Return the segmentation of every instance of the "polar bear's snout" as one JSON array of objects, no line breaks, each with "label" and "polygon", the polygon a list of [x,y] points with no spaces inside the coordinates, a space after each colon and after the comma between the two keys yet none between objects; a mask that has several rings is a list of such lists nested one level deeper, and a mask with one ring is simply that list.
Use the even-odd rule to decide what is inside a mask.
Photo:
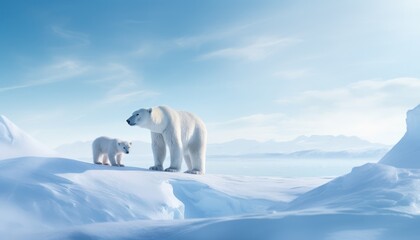
[{"label": "polar bear's snout", "polygon": [[131,117],[125,121],[131,126],[135,125],[135,121],[131,119],[133,117]]}]

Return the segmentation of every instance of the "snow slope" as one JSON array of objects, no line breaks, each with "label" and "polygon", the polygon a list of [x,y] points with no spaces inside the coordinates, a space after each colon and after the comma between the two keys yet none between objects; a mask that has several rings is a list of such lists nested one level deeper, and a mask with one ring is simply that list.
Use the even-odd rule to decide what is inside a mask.
[{"label": "snow slope", "polygon": [[4,159],[8,158],[26,156],[49,156],[54,155],[54,151],[52,151],[19,128],[12,122],[9,119],[2,115],[0,115],[0,159]]},{"label": "snow slope", "polygon": [[288,209],[293,210],[311,209],[316,210],[325,210],[337,212],[352,212],[373,213],[378,213],[382,214],[391,212],[395,213],[416,215],[420,214],[420,170],[406,169],[397,168],[385,165],[369,163],[359,167],[355,167],[350,174],[339,177],[324,185],[306,193],[294,200],[290,203]]},{"label": "snow slope", "polygon": [[14,238],[35,232],[47,232],[72,226],[81,226],[86,224],[112,222],[123,222],[137,220],[168,220],[194,218],[222,217],[264,212],[271,207],[284,204],[306,191],[329,180],[328,178],[286,179],[271,178],[219,176],[215,175],[197,176],[179,173],[154,172],[138,168],[127,167],[123,168],[95,165],[68,159],[51,158],[24,157],[13,159],[4,160],[0,162],[0,204],[1,211],[7,213],[0,216],[0,235]]},{"label": "snow slope", "polygon": [[[382,240],[407,239],[418,239],[419,233],[420,215],[419,205],[420,201],[420,170],[401,169],[380,164],[367,164],[356,168],[350,173],[326,183],[295,198],[285,198],[293,201],[276,205],[272,199],[265,204],[252,198],[252,203],[259,204],[262,208],[253,210],[253,214],[243,215],[222,215],[216,218],[196,218],[179,221],[162,221],[140,220],[124,222],[112,222],[83,225],[45,232],[39,232],[34,235],[41,239],[182,239],[251,239],[286,239],[290,240],[311,239],[339,240],[346,239],[378,239]],[[191,197],[181,198],[184,203],[203,201],[202,209],[212,206],[213,202],[206,199],[210,194],[195,194]],[[236,201],[228,201],[223,204],[215,204],[221,213],[226,212],[226,207],[235,204],[239,208],[243,203],[244,198],[237,198]],[[194,193],[195,186],[184,185]],[[270,190],[272,194],[277,195],[277,201],[283,198]],[[226,198],[219,195],[218,200],[222,201]],[[255,189],[251,189],[249,193],[252,197]],[[280,187],[280,191],[287,192],[289,191]],[[231,191],[241,192],[240,188]],[[242,210],[235,213],[247,213]],[[248,179],[248,184],[255,185]],[[292,189],[293,184],[286,184]],[[268,190],[261,188],[260,192]]]},{"label": "snow slope", "polygon": [[2,214],[0,218],[0,234],[8,239],[192,239],[381,239],[418,239],[420,218],[418,207],[420,195],[420,170],[401,169],[380,164],[367,164],[356,168],[350,173],[331,181],[327,178],[292,179],[212,175],[198,176],[179,173],[154,172],[132,167],[121,168],[95,165],[68,159],[27,157],[0,161],[0,206]]},{"label": "snow slope", "polygon": [[403,137],[380,161],[380,163],[398,167],[409,168],[420,168],[420,105],[409,111],[408,110],[406,120],[407,130]]},{"label": "snow slope", "polygon": [[410,240],[418,240],[420,232],[418,228],[420,221],[419,216],[393,215],[343,214],[326,213],[322,214],[273,214],[227,218],[204,219],[181,221],[162,221],[158,222],[146,221],[139,221],[95,224],[73,227],[67,229],[31,235],[31,239],[57,240],[62,239],[112,239],[127,240],[150,239],[181,240],[230,240],[234,239],[249,240],[276,240],[280,239],[293,240],[393,240],[399,239]]}]

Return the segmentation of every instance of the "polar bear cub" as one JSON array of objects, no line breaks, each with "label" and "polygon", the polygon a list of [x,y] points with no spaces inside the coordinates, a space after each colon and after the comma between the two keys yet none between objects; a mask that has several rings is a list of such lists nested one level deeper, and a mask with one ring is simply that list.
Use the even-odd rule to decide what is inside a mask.
[{"label": "polar bear cub", "polygon": [[166,147],[169,147],[171,165],[165,171],[173,172],[180,171],[181,167],[182,159],[184,159],[188,168],[186,173],[197,174],[205,174],[205,169],[207,134],[206,126],[203,121],[192,113],[182,111],[178,111],[166,106],[159,106],[147,109],[140,109],[136,111],[126,120],[129,125],[149,129],[151,133],[152,149],[154,157],[154,166],[150,167],[150,170],[162,171],[164,162],[166,155]]},{"label": "polar bear cub", "polygon": [[112,166],[124,166],[121,161],[122,161],[122,153],[128,154],[131,146],[131,142],[123,141],[115,138],[103,137],[98,138],[94,140],[92,144],[93,158],[93,162],[96,164],[100,164],[109,165],[108,159],[110,161]]}]

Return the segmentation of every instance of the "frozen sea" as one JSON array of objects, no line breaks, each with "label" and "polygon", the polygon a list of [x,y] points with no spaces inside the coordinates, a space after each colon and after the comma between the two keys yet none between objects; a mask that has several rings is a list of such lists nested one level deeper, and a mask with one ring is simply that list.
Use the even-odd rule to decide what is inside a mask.
[{"label": "frozen sea", "polygon": [[256,176],[283,177],[311,177],[334,176],[339,176],[347,173],[351,171],[353,167],[362,165],[368,163],[377,162],[377,159],[282,159],[260,158],[245,158],[247,159],[236,157],[238,158],[209,158],[207,164],[207,172],[215,174],[235,175]]}]

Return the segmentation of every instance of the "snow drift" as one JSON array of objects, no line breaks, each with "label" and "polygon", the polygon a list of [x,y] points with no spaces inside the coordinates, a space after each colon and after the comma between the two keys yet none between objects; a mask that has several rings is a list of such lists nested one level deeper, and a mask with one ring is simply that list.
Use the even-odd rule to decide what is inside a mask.
[{"label": "snow drift", "polygon": [[380,161],[380,163],[402,168],[420,168],[420,105],[419,105],[413,109],[408,111],[406,119],[407,130],[403,137]]},{"label": "snow drift", "polygon": [[54,152],[42,144],[26,133],[18,127],[6,117],[0,114],[0,159],[12,158],[16,157],[29,156],[50,156],[54,154]]},{"label": "snow drift", "polygon": [[290,203],[288,210],[298,210],[306,209],[319,210],[331,212],[360,212],[365,214],[374,213],[388,213],[390,212],[408,214],[420,214],[420,170],[401,169],[386,165],[369,163],[359,167],[355,167],[351,173],[337,178],[326,184],[304,194]]},{"label": "snow drift", "polygon": [[0,218],[0,234],[8,233],[8,229],[14,229],[12,233],[30,231],[49,231],[70,226],[76,226],[97,223],[143,220],[170,220],[190,218],[201,218],[229,216],[263,212],[275,205],[284,204],[304,192],[329,180],[321,178],[293,180],[255,177],[199,176],[180,173],[170,173],[149,171],[141,168],[127,167],[122,168],[90,164],[74,160],[58,158],[23,157],[0,161],[0,210],[2,214]]},{"label": "snow drift", "polygon": [[[164,221],[155,222],[147,221],[117,222],[99,223],[72,227],[36,235],[36,238],[47,239],[143,239],[191,240],[196,239],[204,240],[219,239],[223,240],[234,239],[252,240],[257,239],[281,239],[298,240],[305,239],[328,240],[355,239],[372,239],[391,240],[398,239],[417,240],[419,235],[420,213],[419,209],[420,199],[420,170],[401,169],[381,164],[367,164],[356,168],[350,173],[325,184],[306,193],[291,201],[286,209],[283,205],[277,208],[249,215],[195,219],[174,222]],[[190,201],[196,197],[203,201],[203,206],[211,206],[212,202],[202,196],[194,194]],[[191,187],[191,181],[184,186],[194,193],[196,185]],[[214,206],[224,208],[232,203],[228,201],[224,204]],[[222,202],[223,197],[217,199]],[[241,205],[240,201],[235,204]]]},{"label": "snow drift", "polygon": [[[90,164],[67,159],[51,158],[40,158],[30,157],[25,158],[9,159],[0,162],[0,189],[0,202],[24,212],[27,218],[33,220],[26,225],[41,223],[47,226],[63,226],[83,224],[97,222],[115,221],[139,219],[172,219],[183,218],[183,205],[172,193],[172,188],[169,183],[160,181],[152,177],[147,179],[146,183],[128,168],[112,171],[116,168],[107,168],[103,166]],[[8,219],[0,218],[0,226],[8,226]],[[25,221],[19,223],[24,225]]]}]

